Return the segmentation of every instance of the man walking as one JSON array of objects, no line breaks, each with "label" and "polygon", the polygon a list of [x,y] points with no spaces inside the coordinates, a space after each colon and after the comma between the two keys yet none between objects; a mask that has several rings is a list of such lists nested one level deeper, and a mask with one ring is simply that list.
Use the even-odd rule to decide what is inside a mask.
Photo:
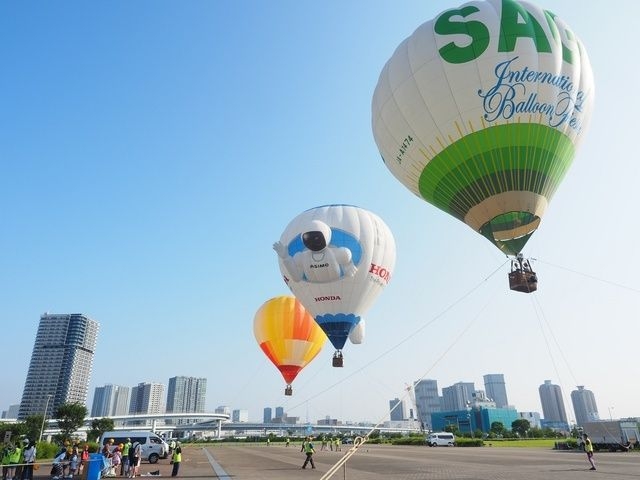
[{"label": "man walking", "polygon": [[595,463],[593,458],[593,454],[594,450],[592,443],[588,435],[589,434],[583,433],[584,448],[587,455],[588,460],[591,466],[590,470],[596,470]]},{"label": "man walking", "polygon": [[310,437],[306,437],[305,441],[303,442],[302,449],[306,455],[305,462],[301,468],[304,470],[309,462],[311,465],[312,469],[316,468],[312,457],[315,452],[313,445]]}]

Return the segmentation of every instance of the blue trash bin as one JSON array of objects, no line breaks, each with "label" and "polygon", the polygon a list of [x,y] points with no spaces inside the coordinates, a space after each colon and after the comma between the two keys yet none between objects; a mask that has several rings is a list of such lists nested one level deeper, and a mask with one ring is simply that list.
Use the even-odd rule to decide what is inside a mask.
[{"label": "blue trash bin", "polygon": [[100,453],[89,453],[89,459],[87,463],[86,480],[99,480],[101,476],[101,472],[103,468],[104,456]]}]

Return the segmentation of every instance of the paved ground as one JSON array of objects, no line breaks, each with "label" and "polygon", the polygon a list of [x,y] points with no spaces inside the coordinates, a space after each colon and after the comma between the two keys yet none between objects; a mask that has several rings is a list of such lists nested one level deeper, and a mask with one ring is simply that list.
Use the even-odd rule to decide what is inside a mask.
[{"label": "paved ground", "polygon": [[[589,471],[585,454],[580,452],[522,448],[440,448],[376,445],[364,445],[348,462],[346,468],[340,468],[332,478],[343,480],[378,480],[385,479],[420,480],[424,479],[443,480],[453,479],[472,480],[569,480],[596,477],[600,479],[631,480],[640,480],[640,452],[620,453],[600,452],[595,455],[598,471]],[[300,470],[304,457],[299,445],[286,446],[275,444],[270,445],[240,446],[225,444],[205,447],[187,446],[183,449],[183,459],[178,477],[193,479],[260,480],[319,479],[326,480],[326,472],[347,452],[318,451],[314,456],[317,469]],[[145,478],[150,472],[157,471],[164,477],[170,476],[171,467],[168,460],[161,460],[156,464],[142,464],[141,473]],[[41,479],[48,478],[42,476],[44,467],[38,472]]]},{"label": "paved ground", "polygon": [[[365,445],[331,478],[346,480],[363,480],[392,479],[415,480],[429,479],[510,480],[564,480],[581,479],[591,476],[621,480],[640,480],[640,452],[616,453],[604,452],[596,454],[597,472],[589,471],[585,453],[579,452],[516,448],[440,448],[374,445]],[[236,446],[228,444],[204,447],[186,447],[179,476],[194,478],[201,477],[246,480],[282,480],[306,478],[320,479],[345,452],[318,451],[314,456],[317,469],[300,470],[305,457],[298,446],[286,447],[282,445]]]}]

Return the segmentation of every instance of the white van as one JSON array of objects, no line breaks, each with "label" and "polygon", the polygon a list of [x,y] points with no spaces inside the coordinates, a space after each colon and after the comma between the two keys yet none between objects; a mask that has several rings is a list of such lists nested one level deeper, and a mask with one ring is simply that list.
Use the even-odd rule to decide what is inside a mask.
[{"label": "white van", "polygon": [[164,459],[168,457],[169,447],[165,441],[156,434],[150,431],[128,431],[121,430],[106,432],[101,437],[100,445],[104,446],[109,440],[114,439],[114,445],[125,444],[129,438],[133,446],[138,441],[141,445],[142,456],[141,460],[151,463],[157,463],[160,458]]},{"label": "white van", "polygon": [[435,432],[428,435],[426,440],[426,444],[432,447],[443,446],[455,446],[455,438],[453,434],[448,432]]}]

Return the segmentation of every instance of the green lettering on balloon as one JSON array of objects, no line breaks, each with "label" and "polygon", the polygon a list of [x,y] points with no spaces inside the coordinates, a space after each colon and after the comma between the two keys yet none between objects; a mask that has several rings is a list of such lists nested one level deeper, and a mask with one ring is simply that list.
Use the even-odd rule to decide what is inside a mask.
[{"label": "green lettering on balloon", "polygon": [[453,42],[448,43],[438,50],[442,58],[449,63],[456,64],[466,63],[477,58],[485,51],[489,44],[490,36],[489,30],[482,22],[476,21],[456,21],[451,18],[457,16],[466,17],[480,10],[474,6],[467,6],[460,9],[447,11],[440,16],[436,21],[434,27],[434,31],[438,34],[442,35],[463,34],[472,38],[468,45],[460,46]]}]

